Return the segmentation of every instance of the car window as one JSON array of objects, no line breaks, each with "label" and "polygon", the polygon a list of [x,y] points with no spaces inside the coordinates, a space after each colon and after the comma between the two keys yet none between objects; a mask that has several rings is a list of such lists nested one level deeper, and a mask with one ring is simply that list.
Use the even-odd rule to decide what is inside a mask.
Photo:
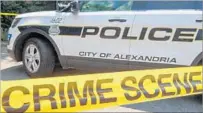
[{"label": "car window", "polygon": [[202,10],[203,8],[202,9],[203,5],[203,2],[201,1],[134,1],[133,3],[132,10],[165,10],[163,9],[168,10],[176,10],[187,9]]},{"label": "car window", "polygon": [[129,1],[123,0],[110,0],[98,1],[94,0],[90,0],[88,1],[81,1],[80,4],[80,11],[83,12],[91,12],[106,11],[124,11],[131,10],[131,9],[133,2],[130,0]]}]

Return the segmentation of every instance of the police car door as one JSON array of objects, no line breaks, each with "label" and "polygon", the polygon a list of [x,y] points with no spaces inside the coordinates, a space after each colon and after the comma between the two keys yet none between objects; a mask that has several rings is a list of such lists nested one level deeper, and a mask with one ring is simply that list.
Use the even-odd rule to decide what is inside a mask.
[{"label": "police car door", "polygon": [[[101,66],[104,62],[108,64],[128,64],[128,58],[125,56],[129,54],[129,40],[123,40],[122,38],[125,26],[131,28],[134,18],[134,12],[130,12],[132,3],[131,1],[106,1],[108,0],[100,1],[91,0],[87,1],[80,2],[80,11],[78,14],[66,13],[66,20],[64,24],[64,35],[62,39],[64,47],[64,56],[68,57],[68,62],[71,64],[76,64],[72,66],[78,65],[76,61],[81,61],[80,64],[82,66],[81,62],[84,63],[86,67],[90,65],[85,64],[87,60],[88,62],[91,61],[93,66],[98,62]],[[129,32],[130,34],[130,30],[125,32]],[[114,65],[117,66],[119,65]]]},{"label": "police car door", "polygon": [[[201,35],[202,31],[202,1],[134,1],[132,9],[136,12],[136,15],[131,36],[134,36],[134,38],[131,38],[131,47],[130,52],[132,56],[130,60],[131,60],[131,66],[133,67],[140,66],[149,67],[153,66],[157,67],[169,66],[171,64],[170,66],[181,65],[191,65],[194,59],[201,53],[202,49]],[[162,65],[157,65],[161,63]],[[168,65],[163,65],[163,64],[167,64]]]}]

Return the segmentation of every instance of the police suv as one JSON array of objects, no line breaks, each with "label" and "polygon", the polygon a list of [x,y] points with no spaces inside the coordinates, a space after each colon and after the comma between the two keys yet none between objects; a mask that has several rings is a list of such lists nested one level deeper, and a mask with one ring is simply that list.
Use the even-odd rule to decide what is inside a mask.
[{"label": "police suv", "polygon": [[59,63],[64,69],[69,67],[82,68],[113,69],[125,70],[126,69],[139,69],[156,68],[199,65],[202,60],[202,31],[202,1],[148,1],[118,0],[120,1],[112,0],[99,1],[93,0],[87,1],[73,1],[66,4],[59,4],[61,10],[51,11],[36,12],[18,15],[14,20],[9,30],[8,38],[9,40],[8,51],[13,58],[18,61],[23,61],[24,67],[29,76],[37,76],[51,74],[55,67],[56,63]]}]

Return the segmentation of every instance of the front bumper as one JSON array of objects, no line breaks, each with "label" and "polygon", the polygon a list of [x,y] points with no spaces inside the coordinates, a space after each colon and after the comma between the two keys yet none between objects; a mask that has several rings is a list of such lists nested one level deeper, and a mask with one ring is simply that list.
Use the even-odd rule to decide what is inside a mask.
[{"label": "front bumper", "polygon": [[15,60],[16,60],[15,57],[14,51],[10,49],[7,48],[7,53],[8,51],[9,56]]},{"label": "front bumper", "polygon": [[17,61],[16,54],[15,55],[15,50],[14,45],[15,47],[14,43],[16,39],[19,35],[20,33],[17,27],[13,28],[9,28],[8,32],[9,36],[8,34],[9,42],[9,44],[7,46],[7,51],[10,57],[11,57],[16,61]]}]

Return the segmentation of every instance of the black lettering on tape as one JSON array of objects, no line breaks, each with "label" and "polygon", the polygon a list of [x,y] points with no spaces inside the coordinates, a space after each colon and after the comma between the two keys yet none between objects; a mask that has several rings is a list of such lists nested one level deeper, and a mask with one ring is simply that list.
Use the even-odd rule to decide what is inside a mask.
[{"label": "black lettering on tape", "polygon": [[184,82],[183,83],[181,82],[179,76],[181,76],[177,73],[174,73],[173,80],[174,84],[177,89],[177,94],[179,95],[181,93],[181,89],[180,86],[184,87],[186,91],[186,93],[190,93],[191,91],[192,90],[190,85],[189,84],[188,79],[187,81],[188,73],[184,73]]},{"label": "black lettering on tape", "polygon": [[140,98],[141,94],[141,91],[138,89],[132,86],[129,86],[125,83],[128,82],[133,82],[131,83],[136,84],[137,83],[136,78],[131,76],[132,77],[126,77],[126,78],[122,80],[121,85],[122,89],[126,90],[127,91],[135,91],[136,93],[136,95],[134,96],[129,95],[128,93],[124,93],[126,99],[132,101],[132,100],[136,100]]},{"label": "black lettering on tape", "polygon": [[89,94],[91,97],[91,104],[96,104],[97,100],[96,101],[96,96],[93,91],[93,85],[94,81],[93,80],[87,81],[84,86],[83,91],[84,102],[80,104],[82,105],[86,105],[87,103],[87,97],[88,99],[87,95]]},{"label": "black lettering on tape", "polygon": [[162,93],[163,98],[165,96],[170,96],[175,94],[175,92],[168,92],[166,91],[166,87],[170,87],[173,86],[169,83],[171,82],[164,82],[161,80],[166,79],[171,77],[171,74],[160,74],[158,78],[158,85],[160,86]]},{"label": "black lettering on tape", "polygon": [[107,88],[103,89],[102,86],[102,84],[112,83],[113,79],[100,79],[102,80],[98,80],[97,83],[96,87],[97,89],[97,93],[99,96],[101,105],[102,103],[106,103],[115,102],[117,101],[117,98],[116,97],[112,97],[106,98],[104,97],[104,93],[108,93],[113,92],[112,89],[113,88]]},{"label": "black lettering on tape", "polygon": [[[40,101],[47,100],[49,100],[51,104],[51,108],[53,109],[57,109],[56,98],[55,100],[54,96],[56,92],[56,90],[54,86],[55,85],[49,84],[45,84],[41,85],[34,85],[33,88],[34,105],[34,111],[39,111],[41,110]],[[40,89],[48,89],[50,91],[48,95],[46,96],[40,96]]]},{"label": "black lettering on tape", "polygon": [[202,78],[202,73],[200,72],[191,72],[189,76],[189,80],[191,84],[193,89],[193,93],[200,92],[202,92],[203,90],[202,88],[200,89],[197,88],[198,83],[201,87],[202,85],[202,81],[200,80],[194,80],[193,76],[194,77],[197,76],[201,76]]},{"label": "black lettering on tape", "polygon": [[61,108],[66,108],[67,106],[67,104],[65,96],[64,87],[64,83],[60,83],[59,86],[59,95],[61,103]]},{"label": "black lettering on tape", "polygon": [[144,83],[146,80],[150,80],[152,83],[156,83],[155,77],[152,75],[147,75],[143,77],[142,77],[139,82],[139,84],[138,84],[140,89],[143,93],[146,98],[153,98],[159,95],[159,91],[160,93],[159,89],[155,89],[155,92],[152,94],[151,94],[148,92],[147,91],[144,87]]},{"label": "black lettering on tape", "polygon": [[[79,89],[78,91],[77,83],[75,82],[69,82],[68,85],[68,96],[70,100],[70,107],[75,107],[76,105],[76,98],[79,99],[81,107],[82,106],[87,105],[87,99],[88,99],[87,95],[88,93],[91,97],[91,104],[96,104],[96,96],[93,91],[93,82],[91,79],[90,81],[86,81],[84,85],[83,92],[83,98],[79,93]],[[76,97],[75,99],[74,95],[75,93]]]},{"label": "black lettering on tape", "polygon": [[26,111],[28,108],[30,104],[30,102],[24,103],[21,107],[17,108],[12,107],[10,104],[10,96],[12,92],[16,91],[20,91],[25,95],[26,95],[30,94],[29,90],[25,87],[21,86],[15,86],[10,88],[9,88],[5,91],[4,92],[2,98],[2,106],[7,113],[13,113],[18,112],[22,113]]},{"label": "black lettering on tape", "polygon": [[[70,100],[70,107],[75,107],[76,105],[76,103],[75,99],[74,94],[75,93],[75,95],[78,95],[76,96],[80,98],[80,97],[78,89],[76,82],[69,82],[68,85],[67,89],[68,93],[68,96]],[[74,92],[74,93],[73,93],[73,90]]]}]

